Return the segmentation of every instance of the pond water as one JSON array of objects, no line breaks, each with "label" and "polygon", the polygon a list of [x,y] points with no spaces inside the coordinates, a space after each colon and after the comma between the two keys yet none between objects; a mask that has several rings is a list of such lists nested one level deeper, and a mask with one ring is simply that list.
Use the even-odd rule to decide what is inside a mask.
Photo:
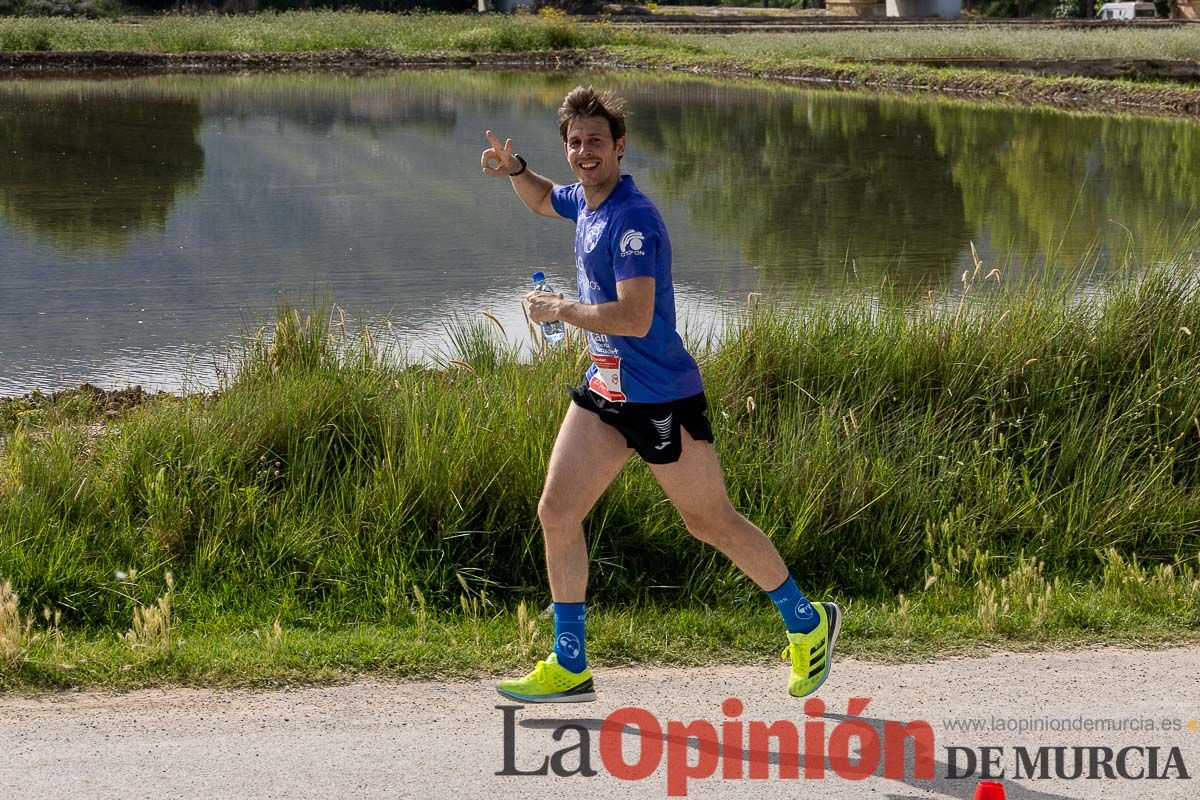
[{"label": "pond water", "polygon": [[569,182],[553,112],[567,90],[580,82],[617,88],[632,109],[625,169],[658,204],[671,231],[681,315],[692,331],[703,329],[758,289],[780,296],[835,292],[888,280],[904,288],[954,289],[975,243],[985,262],[1012,275],[1071,270],[1091,256],[1102,271],[1123,268],[1123,254],[1184,225],[1200,208],[1200,125],[1183,121],[1092,116],[800,89],[786,86],[624,74],[547,74],[438,71],[349,75],[168,76],[92,81],[27,80],[0,82],[0,396],[92,383],[178,390],[209,388],[238,336],[268,319],[281,296],[304,304],[329,297],[352,318],[389,332],[413,358],[446,346],[443,324],[449,316],[494,313],[514,338],[525,334],[519,302],[533,270],[543,270],[560,289],[573,287],[572,224],[530,215],[503,180],[487,178],[477,168],[486,127],[513,140],[532,168],[560,182]]}]

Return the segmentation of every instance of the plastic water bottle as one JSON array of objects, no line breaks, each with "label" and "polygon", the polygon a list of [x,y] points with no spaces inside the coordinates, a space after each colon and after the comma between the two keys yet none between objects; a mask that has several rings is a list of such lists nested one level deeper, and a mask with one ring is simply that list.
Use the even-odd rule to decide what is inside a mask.
[{"label": "plastic water bottle", "polygon": [[[556,344],[562,341],[564,337],[564,327],[561,321],[539,323],[544,339],[551,344]],[[555,290],[546,282],[544,273],[539,271],[532,274],[532,279],[536,290],[557,294]]]}]

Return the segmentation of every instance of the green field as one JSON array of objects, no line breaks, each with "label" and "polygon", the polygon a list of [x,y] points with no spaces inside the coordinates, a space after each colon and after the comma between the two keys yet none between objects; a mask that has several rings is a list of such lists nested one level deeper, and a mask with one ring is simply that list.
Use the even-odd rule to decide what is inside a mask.
[{"label": "green field", "polygon": [[382,48],[408,54],[440,52],[474,53],[593,48],[636,48],[664,54],[760,60],[776,64],[805,59],[911,57],[1098,58],[1200,59],[1200,38],[1192,27],[1083,30],[1002,25],[923,30],[808,32],[781,34],[675,34],[577,21],[560,13],[531,16],[418,14],[404,15],[350,12],[298,11],[227,17],[170,15],[136,22],[48,18],[0,18],[0,51],[76,51],[99,50],[173,53],[207,51],[317,51],[338,48]]},{"label": "green field", "polygon": [[279,52],[328,50],[338,48],[384,48],[401,53],[452,52],[511,52],[596,47],[615,43],[636,44],[656,38],[634,33],[619,33],[610,26],[578,23],[566,16],[523,17],[428,14],[399,15],[376,13],[314,11],[275,13],[228,17],[214,16],[167,15],[132,24],[106,20],[73,20],[38,18],[0,18],[0,51],[52,51],[116,50],[154,52],[245,51]]},{"label": "green field", "polygon": [[[550,635],[536,506],[552,439],[586,355],[579,339],[546,353],[512,344],[491,320],[468,315],[455,329],[455,353],[439,365],[404,364],[390,351],[386,326],[357,330],[337,310],[281,309],[274,324],[248,338],[238,367],[214,395],[155,398],[109,417],[102,402],[88,394],[0,401],[0,576],[19,596],[0,600],[0,686],[131,685],[157,681],[254,683],[335,678],[361,671],[423,677],[510,668],[547,648]],[[693,342],[708,387],[718,444],[735,504],[770,534],[804,589],[847,605],[846,652],[901,660],[954,650],[1107,641],[1142,643],[1195,641],[1200,629],[1200,324],[1195,239],[1184,237],[1126,265],[1129,280],[1108,279],[1086,293],[1074,282],[1021,283],[983,266],[949,295],[856,290],[787,308],[756,303],[711,341]],[[691,539],[643,465],[634,463],[602,499],[588,522],[595,659],[600,663],[763,659],[779,645],[779,622],[762,594],[716,553]],[[464,664],[463,645],[480,656]]]},{"label": "green field", "polygon": [[737,34],[726,36],[685,35],[678,37],[682,46],[693,45],[709,55],[780,61],[807,59],[947,58],[955,57],[1030,59],[1081,59],[1114,58],[1200,59],[1200,36],[1194,28],[1078,30],[1018,27],[998,25],[942,29],[902,29],[886,31],[840,31],[788,34]]}]

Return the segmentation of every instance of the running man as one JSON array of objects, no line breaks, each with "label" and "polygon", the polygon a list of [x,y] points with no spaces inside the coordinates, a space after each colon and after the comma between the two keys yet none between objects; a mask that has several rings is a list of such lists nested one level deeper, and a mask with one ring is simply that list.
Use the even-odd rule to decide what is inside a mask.
[{"label": "running man", "polygon": [[626,146],[623,102],[610,93],[577,86],[557,110],[566,161],[579,182],[561,187],[530,169],[509,140],[502,145],[492,131],[485,132],[491,146],[481,154],[481,168],[487,175],[509,178],[518,196],[533,213],[574,221],[578,302],[536,290],[525,297],[531,318],[538,323],[560,321],[586,330],[592,362],[580,386],[570,391],[572,401],[556,439],[537,511],[545,536],[546,561],[555,618],[555,645],[552,653],[524,678],[499,681],[500,694],[525,703],[594,701],[593,677],[586,660],[585,614],[588,562],[582,522],[635,450],[646,463],[694,537],[720,550],[769,595],[783,617],[789,643],[782,656],[791,660],[790,695],[801,697],[815,692],[827,678],[840,625],[840,611],[834,603],[812,603],[800,592],[770,538],[732,507],[715,450],[700,373],[678,334],[671,271],[671,247],[665,225],[655,206],[619,168]]}]

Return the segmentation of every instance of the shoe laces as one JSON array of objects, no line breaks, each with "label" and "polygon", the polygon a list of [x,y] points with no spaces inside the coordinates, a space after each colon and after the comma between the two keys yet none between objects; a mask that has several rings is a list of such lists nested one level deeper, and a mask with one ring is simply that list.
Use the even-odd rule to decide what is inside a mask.
[{"label": "shoe laces", "polygon": [[539,660],[536,664],[533,670],[527,679],[531,679],[536,681],[542,678],[548,665],[546,661]]},{"label": "shoe laces", "polygon": [[803,657],[806,652],[811,652],[811,643],[807,640],[803,642],[790,642],[783,649],[781,653],[781,659],[785,661],[791,660],[794,653],[797,656]]}]

